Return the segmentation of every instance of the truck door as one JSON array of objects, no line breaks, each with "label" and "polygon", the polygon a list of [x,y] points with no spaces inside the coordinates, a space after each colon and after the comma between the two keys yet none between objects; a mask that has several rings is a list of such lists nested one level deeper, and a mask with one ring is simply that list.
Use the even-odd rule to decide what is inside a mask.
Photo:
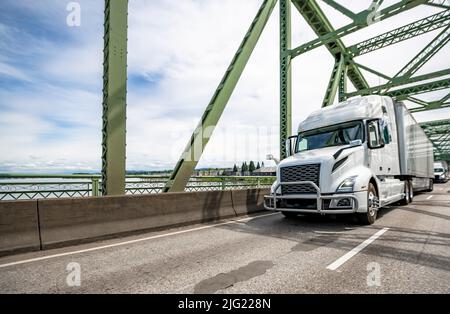
[{"label": "truck door", "polygon": [[381,132],[381,127],[379,119],[367,121],[368,138],[369,158],[369,166],[374,174],[381,180],[380,193],[380,198],[385,200],[388,196],[388,185],[385,178],[387,169],[385,169],[386,165],[386,160],[383,155],[384,151],[383,149],[385,145]]}]

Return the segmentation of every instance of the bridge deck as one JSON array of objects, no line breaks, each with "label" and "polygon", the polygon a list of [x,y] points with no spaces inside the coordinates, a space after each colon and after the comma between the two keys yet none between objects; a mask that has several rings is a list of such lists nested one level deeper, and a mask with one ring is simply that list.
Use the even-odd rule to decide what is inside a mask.
[{"label": "bridge deck", "polygon": [[[329,218],[319,217],[288,219],[279,214],[265,214],[207,225],[199,225],[70,247],[0,258],[0,292],[77,292],[174,293],[183,292],[190,293],[235,292],[240,293],[365,292],[387,292],[410,293],[450,292],[450,182],[446,184],[436,184],[434,192],[417,195],[412,205],[387,207],[381,211],[379,220],[371,227],[358,226],[348,217]],[[66,266],[73,261],[81,265],[81,287],[69,287],[66,282],[67,273]],[[370,279],[378,266],[380,271],[379,281]],[[339,259],[339,266],[334,270],[327,269],[331,265]],[[379,237],[370,242],[365,241],[377,233]],[[364,241],[367,246],[358,251]],[[353,250],[352,257],[346,254]]]}]

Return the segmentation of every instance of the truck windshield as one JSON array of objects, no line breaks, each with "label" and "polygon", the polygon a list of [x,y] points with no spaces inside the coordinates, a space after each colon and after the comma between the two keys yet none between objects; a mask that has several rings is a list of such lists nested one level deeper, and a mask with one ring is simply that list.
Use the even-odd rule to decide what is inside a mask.
[{"label": "truck windshield", "polygon": [[444,169],[442,168],[436,168],[435,167],[434,172],[444,172]]},{"label": "truck windshield", "polygon": [[318,149],[326,147],[343,145],[348,144],[352,141],[359,139],[363,141],[363,123],[360,121],[355,121],[317,129],[312,130],[300,133],[297,143],[296,152]]}]

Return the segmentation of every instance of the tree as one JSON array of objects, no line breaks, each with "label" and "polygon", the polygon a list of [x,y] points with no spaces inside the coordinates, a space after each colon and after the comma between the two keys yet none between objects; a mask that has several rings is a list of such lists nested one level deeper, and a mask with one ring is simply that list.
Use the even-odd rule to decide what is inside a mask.
[{"label": "tree", "polygon": [[261,167],[263,167],[264,169],[265,165],[263,161]]},{"label": "tree", "polygon": [[250,160],[249,167],[248,171],[251,172],[255,171],[256,168],[254,163],[255,162],[251,161]]},{"label": "tree", "polygon": [[233,171],[234,173],[238,172],[238,170],[236,164],[234,164]]},{"label": "tree", "polygon": [[260,169],[261,167],[259,160],[256,167],[256,169]]},{"label": "tree", "polygon": [[247,172],[248,170],[248,166],[246,162],[245,161],[242,165],[241,170],[243,172]]}]

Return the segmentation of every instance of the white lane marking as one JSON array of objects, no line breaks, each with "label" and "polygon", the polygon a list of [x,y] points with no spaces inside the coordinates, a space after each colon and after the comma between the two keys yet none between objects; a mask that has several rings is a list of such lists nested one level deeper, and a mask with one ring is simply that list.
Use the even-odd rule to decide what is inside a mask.
[{"label": "white lane marking", "polygon": [[426,199],[428,200],[432,198],[434,196],[432,195],[428,196]]},{"label": "white lane marking", "polygon": [[200,227],[184,230],[163,234],[132,240],[101,246],[80,250],[62,253],[33,258],[4,264],[0,264],[0,268],[28,263],[50,259],[60,257],[72,255],[89,252],[115,247],[156,239],[171,236],[207,229],[219,226],[237,223],[247,221],[252,219],[265,217],[279,214],[278,211],[277,213],[273,213],[250,217],[218,223]]},{"label": "white lane marking", "polygon": [[377,232],[368,239],[363,242],[349,252],[344,255],[326,267],[327,269],[331,270],[335,270],[361,251],[370,244],[387,231],[390,229],[388,228],[383,228]]}]

